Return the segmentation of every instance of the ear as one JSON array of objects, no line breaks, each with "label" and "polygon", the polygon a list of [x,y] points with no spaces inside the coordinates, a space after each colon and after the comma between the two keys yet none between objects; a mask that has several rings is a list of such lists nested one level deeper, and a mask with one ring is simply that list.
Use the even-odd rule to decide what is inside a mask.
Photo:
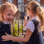
[{"label": "ear", "polygon": [[32,12],[32,10],[30,9],[31,14]]}]

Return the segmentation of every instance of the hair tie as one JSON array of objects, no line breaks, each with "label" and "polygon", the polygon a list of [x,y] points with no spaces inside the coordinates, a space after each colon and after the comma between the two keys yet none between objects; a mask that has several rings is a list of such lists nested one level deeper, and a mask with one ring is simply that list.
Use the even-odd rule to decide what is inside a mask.
[{"label": "hair tie", "polygon": [[6,6],[6,5],[5,4],[5,6]]},{"label": "hair tie", "polygon": [[37,7],[39,6],[38,4]]}]

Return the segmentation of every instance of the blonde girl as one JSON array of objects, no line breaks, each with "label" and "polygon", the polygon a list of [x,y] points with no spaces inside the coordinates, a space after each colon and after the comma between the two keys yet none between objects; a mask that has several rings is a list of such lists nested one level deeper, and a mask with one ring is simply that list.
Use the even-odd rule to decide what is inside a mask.
[{"label": "blonde girl", "polygon": [[11,41],[7,41],[3,42],[1,38],[2,35],[6,35],[5,34],[6,31],[10,36],[11,34],[10,27],[11,23],[12,25],[15,18],[19,19],[18,18],[19,14],[20,16],[18,8],[12,3],[8,2],[5,2],[5,3],[1,5],[0,10],[0,44],[17,44]]}]

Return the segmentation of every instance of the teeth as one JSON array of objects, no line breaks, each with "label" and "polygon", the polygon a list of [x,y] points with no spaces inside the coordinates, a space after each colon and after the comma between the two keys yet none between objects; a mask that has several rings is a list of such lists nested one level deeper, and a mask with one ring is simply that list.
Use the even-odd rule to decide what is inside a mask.
[{"label": "teeth", "polygon": [[9,18],[8,20],[10,20]]}]

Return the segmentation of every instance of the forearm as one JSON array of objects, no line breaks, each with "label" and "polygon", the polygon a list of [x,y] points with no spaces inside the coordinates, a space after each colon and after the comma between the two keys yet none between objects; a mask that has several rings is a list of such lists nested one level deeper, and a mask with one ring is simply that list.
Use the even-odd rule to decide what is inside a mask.
[{"label": "forearm", "polygon": [[27,42],[26,38],[24,37],[17,37],[11,36],[11,38],[10,36],[11,40],[19,42]]},{"label": "forearm", "polygon": [[24,21],[24,26],[26,26],[27,22],[27,20]]}]

